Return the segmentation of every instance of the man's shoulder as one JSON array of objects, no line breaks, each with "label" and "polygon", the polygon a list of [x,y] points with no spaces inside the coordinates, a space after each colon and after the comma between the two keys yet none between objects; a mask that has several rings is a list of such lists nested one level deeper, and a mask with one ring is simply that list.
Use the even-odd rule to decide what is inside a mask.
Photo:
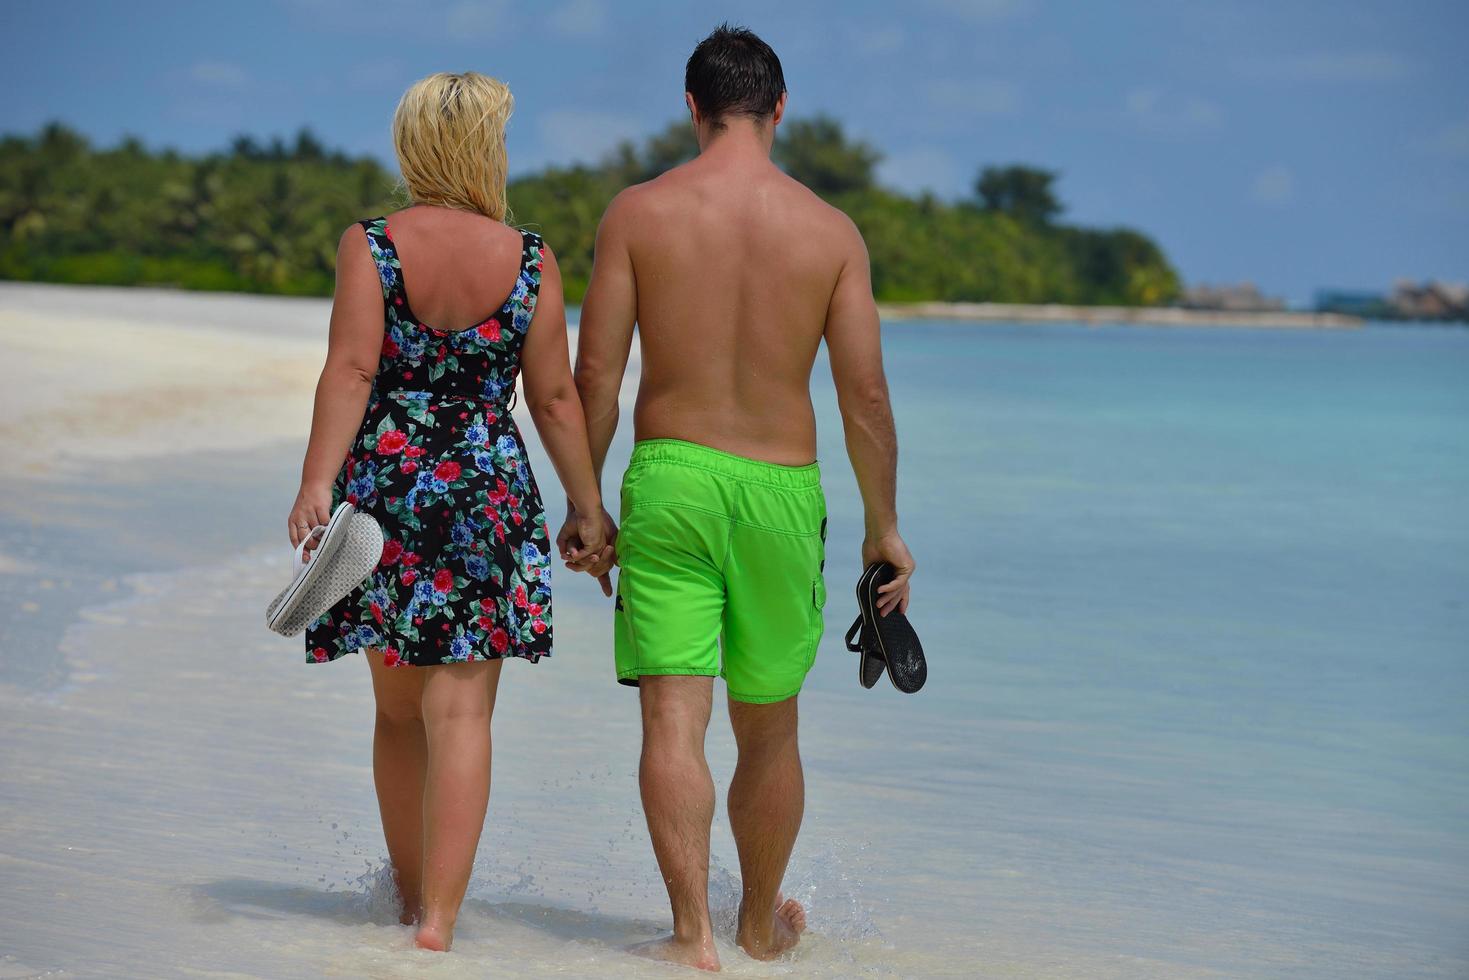
[{"label": "man's shoulder", "polygon": [[789,203],[786,210],[788,223],[799,228],[803,237],[820,242],[824,247],[844,249],[863,245],[860,230],[847,213],[826,201],[803,184],[788,176],[782,174]]},{"label": "man's shoulder", "polygon": [[754,183],[766,193],[773,192],[783,208],[808,220],[829,224],[845,222],[846,217],[844,213],[827,202],[807,186],[778,167],[771,165]]},{"label": "man's shoulder", "polygon": [[661,176],[644,182],[628,186],[615,195],[606,209],[603,219],[604,226],[615,228],[635,223],[667,206],[668,189],[658,183],[662,180]]},{"label": "man's shoulder", "polygon": [[[683,218],[710,198],[711,178],[708,174],[693,173],[685,166],[674,168],[647,181],[629,186],[617,193],[607,207],[603,220],[604,229],[614,232],[652,226],[662,228],[670,220]],[[825,247],[845,250],[862,246],[862,237],[856,225],[845,212],[827,202],[800,182],[779,171],[757,179],[767,192],[774,190],[784,225],[805,240],[818,242]]]}]

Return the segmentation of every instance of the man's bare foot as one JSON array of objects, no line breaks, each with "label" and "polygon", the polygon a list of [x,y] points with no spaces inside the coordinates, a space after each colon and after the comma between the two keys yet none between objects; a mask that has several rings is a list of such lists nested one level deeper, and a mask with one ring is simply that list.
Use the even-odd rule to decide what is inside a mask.
[{"label": "man's bare foot", "polygon": [[675,963],[711,972],[720,972],[721,966],[711,936],[705,936],[698,940],[686,941],[673,936],[662,939],[636,944],[627,949],[634,955],[660,961]]},{"label": "man's bare foot", "polygon": [[804,907],[794,899],[785,899],[783,895],[778,895],[775,910],[770,914],[768,933],[758,929],[759,922],[751,922],[742,913],[736,943],[752,958],[763,960],[774,959],[796,946],[806,927],[806,919]]},{"label": "man's bare foot", "polygon": [[441,952],[447,952],[452,944],[453,934],[453,928],[425,922],[420,925],[415,936],[415,945],[422,949]]}]

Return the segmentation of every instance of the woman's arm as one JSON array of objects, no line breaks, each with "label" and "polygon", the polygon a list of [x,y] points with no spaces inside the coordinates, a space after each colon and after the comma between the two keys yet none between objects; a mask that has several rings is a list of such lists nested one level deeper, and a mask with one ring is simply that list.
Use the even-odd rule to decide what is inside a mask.
[{"label": "woman's arm", "polygon": [[[540,437],[573,506],[586,519],[581,522],[580,544],[562,555],[582,571],[611,550],[603,520],[602,499],[591,456],[584,413],[571,368],[561,276],[553,252],[543,248],[544,262],[538,301],[522,352],[522,378],[527,404]],[[602,574],[603,590],[610,595],[610,580]]]},{"label": "woman's arm", "polygon": [[332,485],[361,426],[382,349],[384,311],[380,280],[361,225],[353,225],[341,237],[337,257],[335,291],[330,321],[328,354],[316,389],[311,431],[302,471],[301,487],[289,517],[291,542],[294,546],[316,525],[325,524],[330,517]]}]

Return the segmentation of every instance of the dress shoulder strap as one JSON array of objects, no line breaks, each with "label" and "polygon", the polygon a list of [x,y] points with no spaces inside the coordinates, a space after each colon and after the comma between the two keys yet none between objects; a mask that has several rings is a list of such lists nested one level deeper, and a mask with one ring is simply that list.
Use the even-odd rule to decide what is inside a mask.
[{"label": "dress shoulder strap", "polygon": [[528,330],[536,305],[541,287],[545,245],[541,236],[533,231],[521,229],[522,251],[519,276],[511,296],[512,327],[522,335]]},{"label": "dress shoulder strap", "polygon": [[403,280],[398,253],[388,231],[386,216],[358,221],[365,231],[372,257],[377,268],[385,301],[392,305],[395,299],[403,298]]}]

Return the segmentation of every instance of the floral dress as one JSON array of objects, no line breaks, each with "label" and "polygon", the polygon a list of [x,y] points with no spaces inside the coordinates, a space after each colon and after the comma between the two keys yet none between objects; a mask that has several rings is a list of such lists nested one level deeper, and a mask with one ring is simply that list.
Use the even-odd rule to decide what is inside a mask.
[{"label": "floral dress", "polygon": [[326,662],[369,647],[383,652],[387,664],[422,666],[516,656],[535,661],[551,652],[550,551],[543,508],[519,432],[510,411],[522,348],[533,315],[541,280],[543,244],[538,235],[524,231],[519,273],[504,307],[478,325],[462,331],[442,331],[419,322],[408,303],[398,257],[384,217],[362,222],[382,283],[386,314],[382,352],[363,423],[333,487],[333,507],[345,499],[378,520],[386,538],[382,560],[366,582],[323,614],[305,633],[307,662]]}]

